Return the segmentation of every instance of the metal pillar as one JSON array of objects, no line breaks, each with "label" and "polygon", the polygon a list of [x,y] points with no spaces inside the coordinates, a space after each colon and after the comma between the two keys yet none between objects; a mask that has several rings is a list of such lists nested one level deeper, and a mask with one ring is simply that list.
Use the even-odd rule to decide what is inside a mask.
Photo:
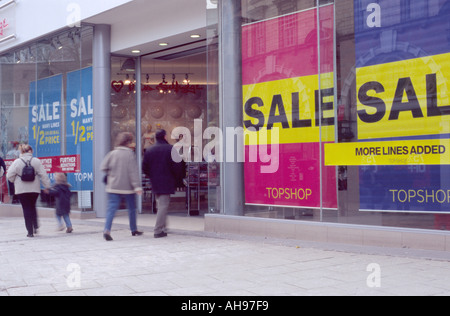
[{"label": "metal pillar", "polygon": [[107,196],[105,192],[105,185],[103,182],[104,174],[100,169],[101,162],[111,148],[111,99],[110,92],[111,70],[111,59],[110,55],[111,49],[111,29],[110,25],[96,25],[94,28],[93,51],[93,81],[94,129],[93,154],[94,170],[94,211],[96,211],[97,217],[106,217]]},{"label": "metal pillar", "polygon": [[[234,128],[238,127],[242,127],[243,121],[242,98],[242,64],[241,23],[241,0],[232,0],[230,1],[219,1],[221,37],[220,38],[220,81],[221,97],[222,129],[224,137],[223,142],[223,156],[225,159],[227,150],[231,149],[226,147],[227,141],[226,128],[230,127]],[[227,215],[243,215],[245,202],[244,185],[244,164],[235,158],[236,162],[224,161],[221,174],[223,193],[223,207],[222,212]],[[237,143],[237,138],[233,143],[235,144],[234,153],[238,152]]]},{"label": "metal pillar", "polygon": [[[139,56],[136,60],[136,68],[135,72],[136,76],[136,140],[135,138],[136,144],[136,148],[137,162],[139,173],[140,180],[143,174],[142,170],[142,164],[143,158],[141,153],[143,152],[142,143],[143,145],[142,138],[142,120],[141,122],[142,116],[142,71],[141,67],[142,63],[142,57]],[[143,200],[142,196],[137,196],[137,211],[139,214],[143,213],[143,208],[142,206]]]}]

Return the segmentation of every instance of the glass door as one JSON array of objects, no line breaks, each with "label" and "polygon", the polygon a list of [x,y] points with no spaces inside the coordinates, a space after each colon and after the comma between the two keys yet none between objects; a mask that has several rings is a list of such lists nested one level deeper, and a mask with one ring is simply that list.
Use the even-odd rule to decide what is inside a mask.
[{"label": "glass door", "polygon": [[[162,128],[166,131],[169,144],[180,146],[179,152],[183,156],[186,173],[186,178],[178,183],[176,192],[171,201],[171,212],[181,214],[197,215],[208,210],[208,166],[203,156],[203,149],[208,140],[203,139],[204,131],[208,128],[209,120],[209,111],[207,97],[207,54],[200,49],[194,52],[189,51],[178,53],[174,56],[170,55],[163,56],[152,54],[141,57],[141,117],[137,119],[141,129],[141,156],[145,150],[155,143],[155,133]],[[143,176],[144,192],[142,209],[144,213],[153,213],[155,209],[154,197],[152,196],[150,180]]]}]

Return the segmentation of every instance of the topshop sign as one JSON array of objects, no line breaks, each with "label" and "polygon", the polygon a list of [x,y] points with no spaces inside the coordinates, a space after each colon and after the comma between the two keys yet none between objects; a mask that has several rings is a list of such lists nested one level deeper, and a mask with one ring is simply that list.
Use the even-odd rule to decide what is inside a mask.
[{"label": "topshop sign", "polygon": [[7,1],[3,0],[0,3],[0,44],[6,41],[17,38],[15,33],[16,29],[15,24],[15,8],[16,0],[11,0]]}]

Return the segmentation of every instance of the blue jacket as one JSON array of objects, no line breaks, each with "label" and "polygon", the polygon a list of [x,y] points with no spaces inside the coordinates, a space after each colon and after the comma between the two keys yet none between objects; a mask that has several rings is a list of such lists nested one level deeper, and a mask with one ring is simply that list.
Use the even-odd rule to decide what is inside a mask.
[{"label": "blue jacket", "polygon": [[70,214],[71,206],[70,199],[71,201],[71,192],[68,184],[57,184],[55,185],[49,189],[49,194],[52,196],[56,197],[56,214],[59,216]]}]

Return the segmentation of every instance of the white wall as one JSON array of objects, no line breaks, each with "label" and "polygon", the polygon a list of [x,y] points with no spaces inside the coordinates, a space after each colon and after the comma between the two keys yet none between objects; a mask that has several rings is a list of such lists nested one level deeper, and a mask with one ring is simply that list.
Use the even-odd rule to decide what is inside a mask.
[{"label": "white wall", "polygon": [[[14,25],[10,25],[15,28],[16,39],[0,44],[0,52],[29,41],[36,38],[66,27],[69,23],[73,23],[77,20],[83,20],[121,5],[131,2],[133,0],[16,0],[16,4],[8,7],[0,11],[0,20],[2,16],[14,16]],[[9,1],[10,0],[1,0],[0,5]]]},{"label": "white wall", "polygon": [[131,48],[138,48],[145,52],[161,49],[150,44],[161,39],[170,39],[172,45],[184,44],[186,39],[173,37],[193,30],[204,29],[206,26],[206,0],[134,0],[129,3],[117,9],[109,11],[89,19],[86,21],[91,23],[98,24],[103,23],[112,25],[112,31],[111,48],[113,53],[125,54],[129,54]]},{"label": "white wall", "polygon": [[[154,47],[149,47],[148,43],[194,30],[205,28],[206,24],[206,0],[16,0],[16,4],[0,10],[0,21],[4,20],[2,16],[14,17],[14,22],[10,27],[15,29],[16,38],[0,44],[0,53],[22,44],[66,27],[70,24],[80,20],[84,22],[95,24],[110,24],[112,28],[112,53],[129,53],[129,48],[139,47],[144,51],[150,50]],[[9,1],[11,0],[0,0],[0,5]]]}]

